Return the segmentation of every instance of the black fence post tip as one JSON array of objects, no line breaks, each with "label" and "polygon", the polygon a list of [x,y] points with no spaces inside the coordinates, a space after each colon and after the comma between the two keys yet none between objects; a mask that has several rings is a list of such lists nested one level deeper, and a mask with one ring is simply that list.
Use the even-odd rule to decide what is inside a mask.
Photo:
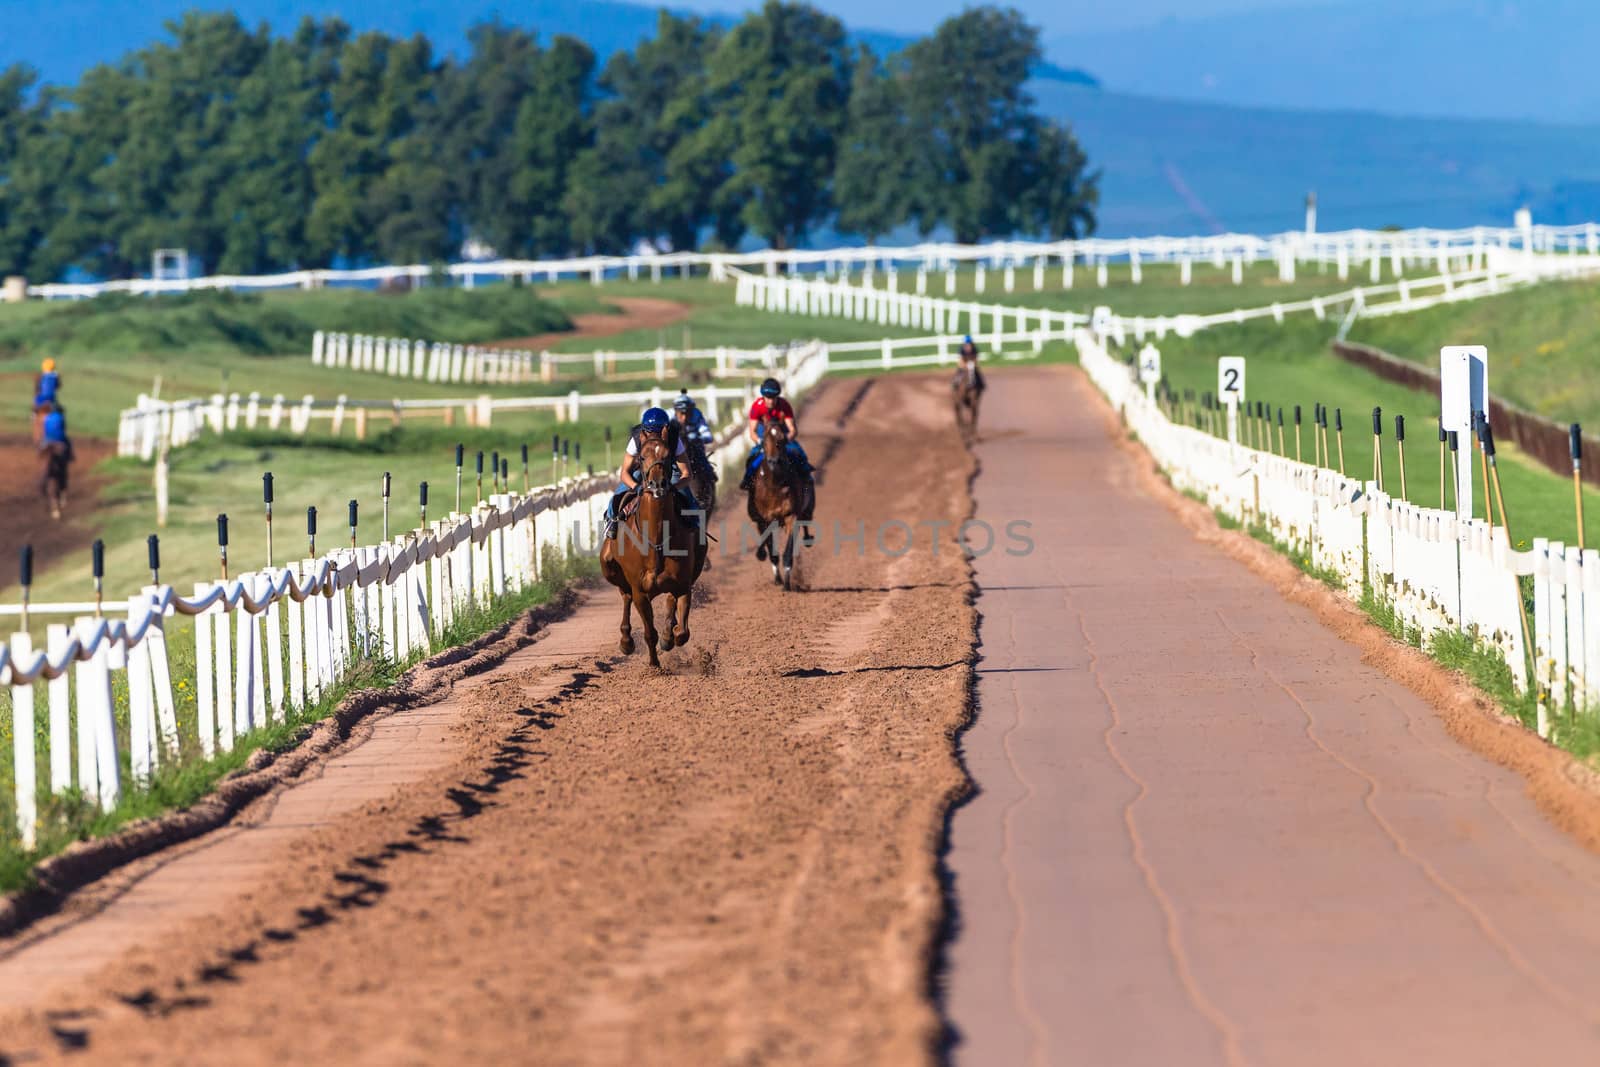
[{"label": "black fence post tip", "polygon": [[217,517],[217,539],[219,547],[227,547],[229,542],[228,533],[228,516],[220,513]]},{"label": "black fence post tip", "polygon": [[1571,459],[1575,464],[1581,462],[1582,454],[1581,424],[1573,423],[1569,429],[1569,446]]},{"label": "black fence post tip", "polygon": [[1403,441],[1405,438],[1405,424],[1403,415],[1396,415],[1394,418],[1395,434],[1396,441]]},{"label": "black fence post tip", "polygon": [[419,485],[419,502],[422,507],[426,507],[428,502],[428,481],[422,481]]},{"label": "black fence post tip", "polygon": [[313,536],[317,533],[317,508],[313,506],[307,508],[307,534]]},{"label": "black fence post tip", "polygon": [[19,559],[19,584],[25,587],[30,586],[33,582],[33,566],[34,552],[32,544],[25,544],[20,548]]},{"label": "black fence post tip", "polygon": [[269,505],[274,502],[274,479],[271,472],[265,472],[262,477],[263,485],[263,499],[264,503]]},{"label": "black fence post tip", "polygon": [[455,447],[455,466],[460,469],[463,466],[464,454],[464,446],[458,443]]},{"label": "black fence post tip", "polygon": [[382,484],[382,493],[383,497],[388,498],[391,494],[391,473],[386,471],[383,475]]},{"label": "black fence post tip", "polygon": [[104,577],[104,540],[97,539],[92,543],[91,552],[92,576],[97,579]]},{"label": "black fence post tip", "polygon": [[147,537],[147,550],[148,568],[154,573],[160,570],[160,555],[159,538],[157,534],[152,534]]},{"label": "black fence post tip", "polygon": [[1374,436],[1381,436],[1382,422],[1382,408],[1375,406],[1372,411],[1373,430]]}]

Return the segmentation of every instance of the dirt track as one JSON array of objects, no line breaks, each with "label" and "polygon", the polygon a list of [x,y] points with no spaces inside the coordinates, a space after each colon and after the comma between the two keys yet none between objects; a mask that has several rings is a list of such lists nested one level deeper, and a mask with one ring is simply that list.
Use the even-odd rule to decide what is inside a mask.
[{"label": "dirt track", "polygon": [[[962,785],[947,739],[964,717],[973,626],[965,565],[947,528],[937,557],[923,547],[894,560],[874,551],[813,549],[802,566],[807,593],[784,596],[756,562],[721,560],[693,620],[694,641],[664,676],[614,656],[619,610],[608,590],[530,649],[459,697],[459,722],[441,741],[460,755],[396,793],[305,832],[280,822],[280,841],[234,902],[210,883],[181,920],[126,895],[95,921],[147,922],[152,943],[42,1001],[14,968],[49,957],[49,943],[8,959],[0,941],[0,985],[37,1009],[20,1021],[0,1020],[0,1052],[16,1056],[86,1051],[110,1061],[348,1062],[533,1060],[539,1062],[916,1061],[938,1033],[925,982],[940,894],[929,860],[947,798]],[[808,449],[828,458],[819,516],[958,520],[966,514],[969,459],[948,433],[943,381],[900,378],[870,386],[833,382],[803,414]],[[200,848],[175,859],[165,878],[174,887],[230,878]],[[914,436],[922,447],[885,459]]]},{"label": "dirt track", "polygon": [[662,328],[686,319],[692,309],[688,305],[667,299],[640,297],[610,297],[606,302],[619,308],[618,312],[594,312],[573,316],[573,329],[498,342],[500,346],[540,350],[570,340],[605,337],[636,329]]},{"label": "dirt track", "polygon": [[[1308,578],[1265,578],[1195,535],[1166,505],[1143,454],[1121,446],[1090,384],[1074,370],[997,373],[984,412],[995,429],[978,448],[977,517],[1029,515],[1038,552],[1021,560],[998,553],[976,560],[983,651],[977,669],[980,712],[962,747],[981,793],[954,814],[950,862],[960,917],[945,982],[959,1064],[1479,1064],[1600,1062],[1600,1011],[1591,993],[1600,974],[1600,859],[1540,816],[1524,779],[1470,752],[1447,733],[1529,771],[1545,807],[1562,757],[1479,714],[1469,724],[1433,679],[1443,673],[1373,632]],[[1590,795],[1585,815],[1552,806],[1577,836],[1593,841],[1597,806]],[[1401,676],[1446,706],[1440,713],[1393,678]],[[1251,541],[1240,559],[1272,555]]]},{"label": "dirt track", "polygon": [[[52,520],[37,484],[42,470],[37,451],[27,433],[0,434],[0,568],[0,587],[10,587],[16,580],[16,562],[21,545],[32,544],[35,549],[35,566],[39,570],[72,551],[86,548],[95,535],[84,525],[105,478],[91,472],[93,467],[113,452],[111,442],[74,436],[76,456],[69,475],[69,505],[62,521]],[[88,573],[87,552],[83,572]]]}]

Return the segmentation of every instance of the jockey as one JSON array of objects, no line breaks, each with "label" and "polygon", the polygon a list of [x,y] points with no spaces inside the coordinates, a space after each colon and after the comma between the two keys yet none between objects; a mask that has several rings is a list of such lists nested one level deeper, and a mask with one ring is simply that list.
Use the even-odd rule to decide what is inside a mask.
[{"label": "jockey", "polygon": [[[638,470],[637,459],[642,441],[646,438],[656,438],[665,442],[675,459],[675,468],[672,476],[684,511],[699,512],[701,508],[688,489],[689,474],[685,450],[678,424],[661,408],[650,408],[643,413],[640,424],[632,428],[624,458],[618,473],[620,483],[609,504],[606,513],[606,538],[615,538],[620,515],[620,504],[626,495],[638,489],[638,478],[644,473]],[[685,518],[692,524],[696,522],[694,516],[685,514]]]},{"label": "jockey", "polygon": [[705,417],[686,391],[681,391],[674,401],[674,415],[681,432],[690,440],[695,441],[707,448],[712,444],[715,435]]},{"label": "jockey", "polygon": [[972,373],[975,387],[980,392],[986,388],[985,380],[978,366],[979,352],[971,336],[965,335],[959,353],[959,367],[953,381],[953,387],[959,388],[963,374]]},{"label": "jockey", "polygon": [[43,423],[47,407],[57,403],[60,380],[55,361],[48,358],[42,361],[41,371],[35,378],[35,394],[33,402],[33,434],[36,445],[43,443]]},{"label": "jockey", "polygon": [[787,453],[796,460],[808,478],[814,470],[798,440],[795,413],[788,401],[781,396],[781,384],[776,380],[768,377],[760,386],[760,396],[751,407],[746,436],[753,446],[747,461],[746,472],[739,489],[746,492],[750,489],[763,457],[760,442],[762,420],[772,414],[782,418],[788,430]]}]

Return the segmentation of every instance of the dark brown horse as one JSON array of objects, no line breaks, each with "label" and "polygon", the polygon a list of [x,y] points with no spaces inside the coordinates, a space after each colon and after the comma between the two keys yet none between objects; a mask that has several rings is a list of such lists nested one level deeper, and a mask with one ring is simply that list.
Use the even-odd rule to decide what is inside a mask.
[{"label": "dark brown horse", "polygon": [[[749,492],[747,506],[749,516],[760,534],[756,555],[758,559],[771,559],[774,584],[782,584],[786,590],[793,587],[794,551],[797,532],[805,539],[804,528],[796,528],[799,523],[810,524],[814,509],[814,490],[806,473],[788,451],[789,436],[786,423],[779,417],[768,417],[762,421],[761,443],[763,455]],[[780,559],[778,542],[780,533],[785,541]]]},{"label": "dark brown horse", "polygon": [[[706,564],[707,541],[682,513],[681,498],[670,482],[675,463],[665,443],[656,438],[646,438],[639,449],[640,488],[635,509],[620,521],[615,538],[605,540],[600,553],[602,575],[621,592],[623,604],[620,648],[624,655],[634,652],[631,616],[636,609],[640,617],[652,667],[660,667],[657,649],[669,651],[690,641],[689,616],[692,587]],[[653,617],[653,598],[666,594],[669,608],[666,630],[659,635]]]},{"label": "dark brown horse", "polygon": [[981,395],[975,364],[963,362],[958,369],[952,384],[953,401],[956,422],[964,440],[970,440],[976,433]]}]

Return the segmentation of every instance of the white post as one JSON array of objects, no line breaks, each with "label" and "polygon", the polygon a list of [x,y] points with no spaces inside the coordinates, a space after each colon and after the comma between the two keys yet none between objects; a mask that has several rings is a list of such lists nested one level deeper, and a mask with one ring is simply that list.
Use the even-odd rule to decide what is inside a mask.
[{"label": "white post", "polygon": [[[37,780],[34,716],[34,689],[32,683],[11,685],[12,705],[13,755],[16,819],[18,833],[24,850],[31,850],[35,845]],[[25,631],[11,635],[10,642],[13,665],[32,658],[31,639]]]}]

